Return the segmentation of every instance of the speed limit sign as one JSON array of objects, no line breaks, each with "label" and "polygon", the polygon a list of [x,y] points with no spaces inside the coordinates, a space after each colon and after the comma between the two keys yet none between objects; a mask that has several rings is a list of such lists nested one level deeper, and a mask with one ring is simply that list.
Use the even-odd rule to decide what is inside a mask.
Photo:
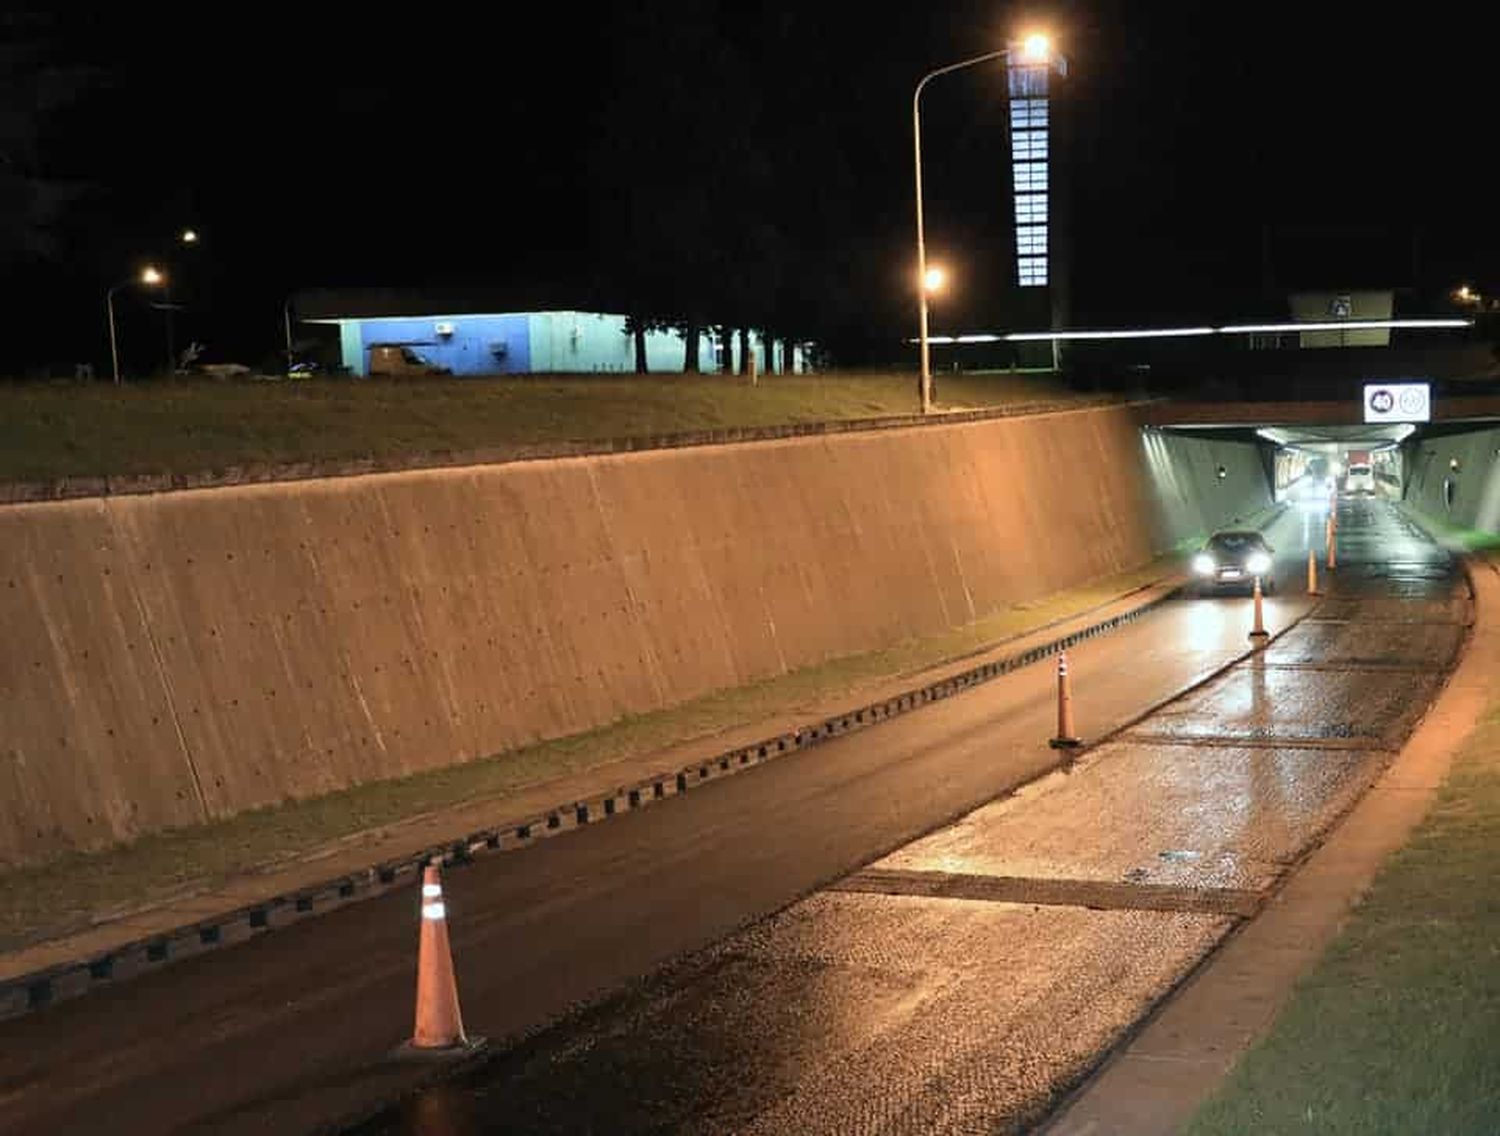
[{"label": "speed limit sign", "polygon": [[1367,423],[1406,423],[1431,421],[1430,385],[1426,383],[1379,383],[1365,385],[1363,389],[1363,421]]}]

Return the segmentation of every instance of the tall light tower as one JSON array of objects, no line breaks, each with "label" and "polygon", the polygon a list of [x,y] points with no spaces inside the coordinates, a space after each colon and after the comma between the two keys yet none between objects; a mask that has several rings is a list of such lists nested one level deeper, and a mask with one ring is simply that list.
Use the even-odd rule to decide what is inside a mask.
[{"label": "tall light tower", "polygon": [[[1006,55],[1008,111],[1013,199],[1015,283],[1021,290],[1044,289],[1048,303],[1047,322],[1055,329],[1063,319],[1063,281],[1059,279],[1059,188],[1053,156],[1052,75],[1067,75],[1067,60],[1057,53],[1049,37],[1039,32],[1026,36],[1018,50]],[[1057,339],[1052,340],[1054,370],[1061,365]]]},{"label": "tall light tower", "polygon": [[[935,69],[922,77],[914,90],[912,104],[919,311],[919,353],[921,413],[930,413],[932,408],[928,299],[929,292],[924,220],[920,106],[921,95],[929,82],[940,76],[998,59],[1006,59],[1012,107],[1013,178],[1017,178],[1015,152],[1017,90],[1035,90],[1039,71],[1041,95],[1022,95],[1028,117],[1024,132],[1028,148],[1038,143],[1030,119],[1040,98],[1041,163],[1040,176],[1045,199],[1047,128],[1046,76],[1053,67],[1066,74],[1066,62],[1054,51],[1050,36],[1036,31],[1003,49],[989,52]],[[1046,226],[1047,206],[1044,199],[1042,203],[1040,273],[1043,286],[1047,281]],[[1029,250],[1021,285],[1035,284],[1038,271],[1037,253]],[[1038,241],[1037,222],[1027,221],[1027,248],[1035,250]],[[1026,158],[1028,186],[1037,178],[1036,158]],[[1035,215],[1036,202],[1034,190],[1028,190],[1028,215]],[[1018,273],[1021,267],[1020,232],[1018,227]],[[1017,213],[1019,226],[1020,206],[1018,198]]]}]

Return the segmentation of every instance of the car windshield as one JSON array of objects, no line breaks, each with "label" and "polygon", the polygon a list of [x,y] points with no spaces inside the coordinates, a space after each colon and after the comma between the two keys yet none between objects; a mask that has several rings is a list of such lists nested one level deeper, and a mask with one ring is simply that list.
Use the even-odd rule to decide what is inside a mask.
[{"label": "car windshield", "polygon": [[1349,466],[1349,473],[1352,475],[1367,475],[1371,473],[1371,467],[1367,465],[1357,464]]},{"label": "car windshield", "polygon": [[1258,533],[1224,533],[1213,536],[1208,545],[1215,551],[1233,554],[1238,554],[1257,549],[1263,546],[1263,540]]}]

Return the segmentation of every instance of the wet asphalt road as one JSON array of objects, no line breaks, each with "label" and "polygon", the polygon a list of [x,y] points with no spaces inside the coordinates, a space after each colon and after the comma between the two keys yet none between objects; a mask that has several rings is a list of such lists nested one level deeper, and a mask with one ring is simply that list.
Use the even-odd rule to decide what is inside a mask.
[{"label": "wet asphalt road", "polygon": [[[963,1133],[1024,1130],[1042,1118],[1120,1036],[1264,898],[1377,776],[1428,704],[1461,646],[1467,614],[1464,588],[1448,558],[1383,502],[1346,500],[1340,506],[1340,566],[1330,596],[1270,646],[1061,770],[921,838],[733,936],[685,958],[359,1128],[359,1133],[452,1136],[497,1132]],[[1281,520],[1272,539],[1285,559],[1306,565],[1297,513]],[[1315,520],[1306,538],[1321,550],[1321,527]]]},{"label": "wet asphalt road", "polygon": [[[1009,836],[1002,803],[949,830],[942,827],[1053,767],[1054,671],[1044,663],[884,724],[705,787],[680,800],[448,874],[448,911],[467,1024],[501,1043],[477,1079],[426,1093],[369,1129],[428,1133],[495,1131],[961,1131],[1031,1114],[1230,927],[1256,895],[1371,776],[1409,717],[1400,707],[1425,705],[1462,612],[1445,559],[1380,505],[1347,506],[1338,594],[1317,608],[1343,622],[1303,625],[1268,651],[1260,682],[1232,674],[1200,688],[1197,718],[1179,706],[1009,802],[1024,825]],[[410,1030],[417,899],[395,893],[0,1026],[0,1132],[303,1132],[410,1088],[427,1073],[385,1059]],[[1247,650],[1248,600],[1235,598],[1180,601],[1070,652],[1080,733],[1095,737],[1226,665]],[[1363,687],[1330,687],[1325,702],[1304,700],[1293,723],[1273,705],[1283,675],[1336,660],[1397,682],[1373,725],[1359,715]],[[1290,513],[1270,533],[1282,556],[1283,593],[1266,604],[1273,631],[1303,614],[1301,520]],[[1050,800],[1055,826],[1019,805]],[[1245,729],[1271,732],[1246,744]]]}]

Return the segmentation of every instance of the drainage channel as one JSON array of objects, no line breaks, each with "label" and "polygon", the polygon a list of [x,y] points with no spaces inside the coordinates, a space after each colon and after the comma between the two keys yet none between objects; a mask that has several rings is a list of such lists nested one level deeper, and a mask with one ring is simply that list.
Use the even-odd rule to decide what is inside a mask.
[{"label": "drainage channel", "polygon": [[864,869],[825,889],[836,892],[908,896],[1050,906],[1069,906],[1100,910],[1130,910],[1253,917],[1265,901],[1264,891],[1227,888],[1216,889],[1143,883],[1126,883],[1081,879],[993,876],[968,873],[889,869]]}]

